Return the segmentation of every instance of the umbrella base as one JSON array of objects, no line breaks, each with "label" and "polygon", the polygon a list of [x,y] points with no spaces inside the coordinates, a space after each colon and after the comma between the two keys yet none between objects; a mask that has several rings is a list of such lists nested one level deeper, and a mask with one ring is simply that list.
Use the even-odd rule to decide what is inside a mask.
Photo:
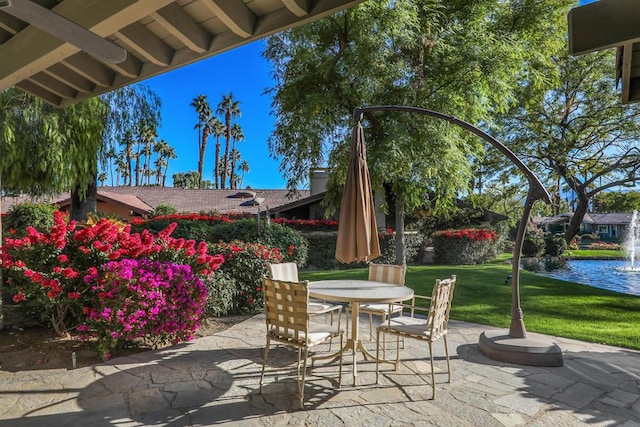
[{"label": "umbrella base", "polygon": [[563,366],[563,360],[562,350],[557,344],[550,342],[548,338],[542,335],[531,333],[527,333],[527,337],[523,338],[516,338],[508,336],[508,331],[485,331],[480,335],[479,342],[479,348],[482,354],[494,360],[516,364],[535,366]]}]

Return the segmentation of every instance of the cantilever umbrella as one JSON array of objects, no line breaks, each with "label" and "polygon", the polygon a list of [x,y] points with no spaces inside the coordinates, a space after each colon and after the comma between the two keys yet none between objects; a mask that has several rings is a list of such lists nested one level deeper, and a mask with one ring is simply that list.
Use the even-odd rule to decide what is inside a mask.
[{"label": "cantilever umbrella", "polygon": [[380,256],[380,251],[375,214],[374,203],[366,157],[364,132],[359,119],[354,128],[351,144],[350,157],[347,175],[341,208],[335,257],[338,261],[345,263],[369,261]]}]

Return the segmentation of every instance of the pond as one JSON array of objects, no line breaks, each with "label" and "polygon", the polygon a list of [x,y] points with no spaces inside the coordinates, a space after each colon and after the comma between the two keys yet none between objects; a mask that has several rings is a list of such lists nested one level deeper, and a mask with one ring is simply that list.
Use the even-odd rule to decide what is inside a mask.
[{"label": "pond", "polygon": [[553,271],[547,271],[539,272],[539,274],[563,280],[574,282],[627,294],[640,296],[640,270],[630,270],[630,262],[626,260],[570,260],[565,268],[558,269]]}]

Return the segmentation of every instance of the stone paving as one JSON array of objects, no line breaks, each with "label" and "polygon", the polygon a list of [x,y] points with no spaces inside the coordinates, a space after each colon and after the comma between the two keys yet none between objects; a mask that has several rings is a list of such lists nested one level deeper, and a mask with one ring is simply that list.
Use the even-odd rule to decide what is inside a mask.
[{"label": "stone paving", "polygon": [[[477,343],[480,332],[491,329],[484,326],[451,321],[449,344],[452,357],[452,383],[446,383],[446,375],[436,375],[436,399],[431,401],[430,375],[417,375],[416,371],[429,374],[427,345],[408,340],[400,354],[406,362],[395,373],[389,365],[383,365],[379,384],[375,385],[375,364],[359,357],[357,386],[352,385],[351,366],[346,357],[341,388],[337,386],[337,365],[317,363],[309,372],[305,393],[305,409],[300,411],[295,380],[295,351],[284,347],[272,347],[262,395],[258,388],[264,337],[264,317],[259,315],[218,334],[165,350],[141,353],[95,366],[70,370],[27,371],[12,373],[0,371],[0,426],[206,426],[216,425],[269,426],[299,425],[320,426],[388,426],[484,426],[640,426],[640,352],[559,338],[552,338],[564,350],[565,366],[551,368],[519,366],[492,361],[479,353]],[[437,373],[444,368],[444,352],[441,342],[434,346]],[[373,350],[374,343],[366,343]]]}]

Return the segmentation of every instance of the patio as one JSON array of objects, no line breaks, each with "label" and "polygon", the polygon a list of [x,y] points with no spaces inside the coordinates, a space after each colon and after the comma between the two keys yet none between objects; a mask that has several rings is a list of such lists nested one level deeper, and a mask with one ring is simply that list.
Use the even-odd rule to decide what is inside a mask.
[{"label": "patio", "polygon": [[[555,339],[564,351],[565,366],[552,368],[517,366],[492,361],[478,353],[478,334],[490,328],[451,320],[449,327],[449,340],[452,359],[452,384],[446,384],[444,375],[438,380],[436,400],[430,400],[431,388],[427,376],[416,376],[412,370],[428,371],[428,349],[409,339],[401,354],[406,362],[396,373],[383,364],[380,384],[375,386],[375,363],[359,361],[358,387],[350,386],[350,365],[346,357],[341,389],[335,388],[337,366],[320,364],[309,371],[305,393],[305,410],[297,410],[297,388],[294,375],[295,351],[282,347],[272,347],[262,396],[258,392],[262,348],[265,344],[263,315],[258,315],[213,336],[201,338],[191,343],[159,351],[141,353],[100,365],[72,370],[27,371],[14,373],[0,372],[0,425],[23,426],[125,426],[148,425],[195,426],[226,424],[247,425],[436,425],[444,426],[581,425],[640,425],[640,354],[634,351],[565,339]],[[436,367],[440,366],[444,353],[441,341],[435,345]]]}]

